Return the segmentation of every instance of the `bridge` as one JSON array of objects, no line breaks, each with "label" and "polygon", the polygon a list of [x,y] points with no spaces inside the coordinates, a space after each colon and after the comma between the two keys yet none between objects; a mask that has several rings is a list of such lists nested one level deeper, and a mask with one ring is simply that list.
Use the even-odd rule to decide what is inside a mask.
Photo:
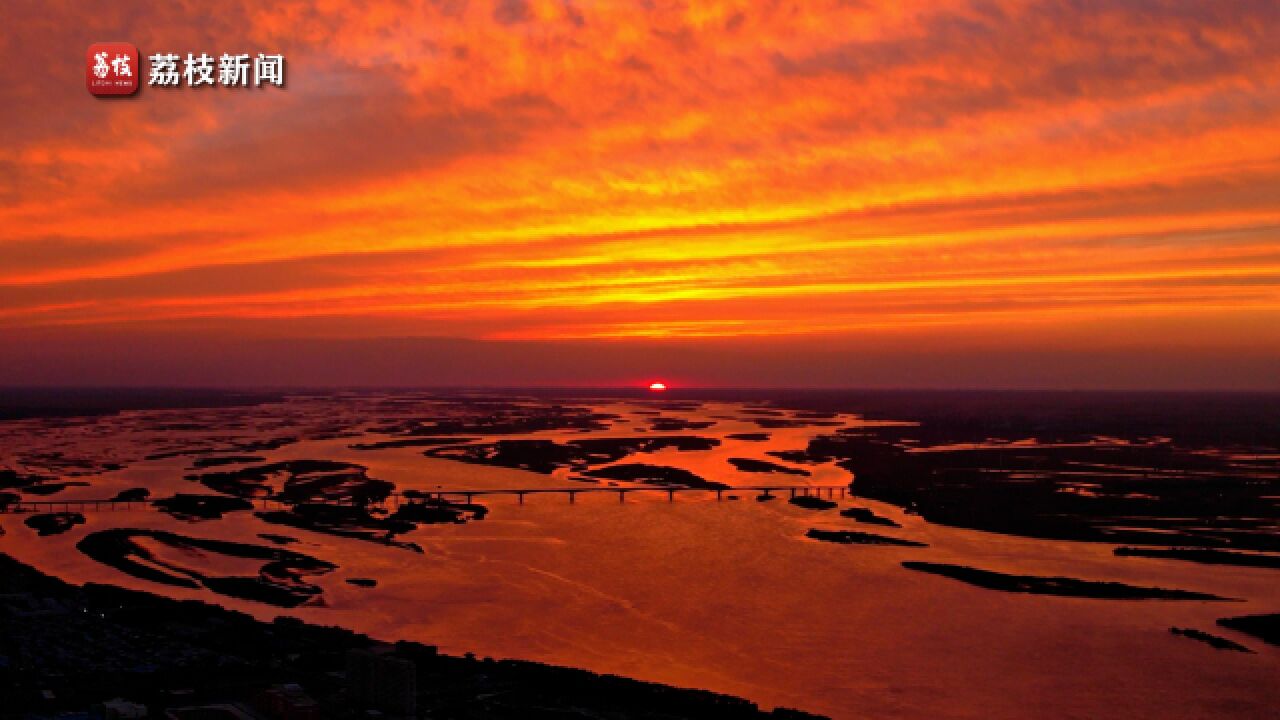
[{"label": "bridge", "polygon": [[[597,493],[616,493],[619,503],[625,503],[627,495],[639,493],[666,494],[669,502],[673,502],[677,494],[715,494],[716,501],[723,501],[726,494],[742,492],[757,492],[764,496],[808,496],[822,498],[844,498],[849,489],[847,485],[765,485],[722,487],[699,487],[638,485],[621,487],[584,485],[579,487],[442,489],[392,493],[383,500],[367,502],[348,499],[311,499],[304,501],[286,501],[276,497],[242,498],[261,505],[263,509],[287,507],[300,504],[326,504],[348,506],[385,507],[429,500],[474,503],[476,498],[514,496],[519,505],[524,505],[526,496],[543,495],[565,495],[570,504],[575,504],[578,495]],[[29,500],[21,499],[0,506],[0,513],[71,512],[94,512],[144,510],[153,509],[152,500],[89,499],[85,500]]]}]

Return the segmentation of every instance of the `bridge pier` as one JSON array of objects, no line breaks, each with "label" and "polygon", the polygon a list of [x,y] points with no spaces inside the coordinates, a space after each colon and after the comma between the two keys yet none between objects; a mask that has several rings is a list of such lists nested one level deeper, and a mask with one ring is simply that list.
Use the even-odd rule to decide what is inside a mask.
[{"label": "bridge pier", "polygon": [[568,494],[570,504],[575,504],[576,500],[576,491],[570,490]]},{"label": "bridge pier", "polygon": [[723,494],[723,490],[721,489],[717,489],[716,491],[717,501],[722,501]]},{"label": "bridge pier", "polygon": [[624,490],[618,490],[619,503],[621,504],[625,501],[625,497],[626,491]]},{"label": "bridge pier", "polygon": [[670,503],[674,501],[674,497],[675,491],[671,489],[668,489],[668,495],[669,503]]},{"label": "bridge pier", "polygon": [[518,505],[524,505],[525,497],[525,492],[517,492],[518,500]]}]

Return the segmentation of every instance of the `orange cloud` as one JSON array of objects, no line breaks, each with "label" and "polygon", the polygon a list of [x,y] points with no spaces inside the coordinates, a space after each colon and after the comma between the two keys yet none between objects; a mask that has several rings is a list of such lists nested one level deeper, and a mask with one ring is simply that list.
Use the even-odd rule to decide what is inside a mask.
[{"label": "orange cloud", "polygon": [[[775,2],[647,3],[441,0],[348,7],[334,3],[116,4],[87,15],[73,3],[16,9],[0,58],[15,71],[0,89],[6,112],[0,161],[0,327],[252,328],[264,321],[302,319],[306,335],[385,334],[509,339],[770,337],[859,339],[884,334],[1006,333],[1008,348],[1036,347],[1066,323],[1171,347],[1217,324],[1222,347],[1253,343],[1280,352],[1280,20],[1272,2],[1071,4],[1014,1],[914,3]],[[133,100],[103,102],[84,93],[79,62],[87,39],[129,39],[147,52],[281,51],[289,58],[286,90],[144,90]]]}]

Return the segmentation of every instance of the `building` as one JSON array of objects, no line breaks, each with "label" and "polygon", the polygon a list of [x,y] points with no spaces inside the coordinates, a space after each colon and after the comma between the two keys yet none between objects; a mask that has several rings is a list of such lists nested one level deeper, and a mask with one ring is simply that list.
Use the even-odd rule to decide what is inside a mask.
[{"label": "building", "polygon": [[320,720],[320,705],[297,684],[285,684],[272,687],[262,693],[257,706],[262,712],[275,720]]},{"label": "building", "polygon": [[374,710],[393,717],[416,717],[416,666],[413,662],[382,652],[366,650],[350,650],[347,655],[347,684],[349,697],[356,709],[367,711]]}]

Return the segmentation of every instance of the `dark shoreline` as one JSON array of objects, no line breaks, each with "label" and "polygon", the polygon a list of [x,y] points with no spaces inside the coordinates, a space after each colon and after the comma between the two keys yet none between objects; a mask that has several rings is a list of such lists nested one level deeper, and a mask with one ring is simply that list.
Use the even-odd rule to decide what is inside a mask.
[{"label": "dark shoreline", "polygon": [[821,716],[781,708],[766,712],[749,700],[703,690],[681,688],[529,661],[450,656],[438,653],[435,647],[411,642],[384,643],[346,629],[311,625],[287,616],[268,622],[200,601],[179,601],[144,592],[91,583],[77,588],[0,553],[0,690],[0,719],[88,710],[94,704],[119,697],[146,705],[152,717],[162,716],[163,709],[220,703],[251,703],[269,688],[296,683],[319,703],[322,717],[356,717],[362,715],[343,675],[351,651],[368,651],[411,664],[414,670],[417,713],[435,717],[546,717],[725,718],[783,718],[799,720]]},{"label": "dark shoreline", "polygon": [[986,589],[1006,592],[1081,598],[1128,600],[1169,600],[1235,602],[1239,600],[1202,592],[1158,587],[1137,586],[1111,581],[1096,581],[1057,576],[1016,575],[953,564],[919,561],[904,561],[900,564],[907,569],[941,576]]},{"label": "dark shoreline", "polygon": [[92,387],[0,387],[0,421],[42,418],[68,418],[113,415],[123,411],[243,407],[283,401],[285,397],[298,393],[284,390],[268,390],[196,388]]}]

